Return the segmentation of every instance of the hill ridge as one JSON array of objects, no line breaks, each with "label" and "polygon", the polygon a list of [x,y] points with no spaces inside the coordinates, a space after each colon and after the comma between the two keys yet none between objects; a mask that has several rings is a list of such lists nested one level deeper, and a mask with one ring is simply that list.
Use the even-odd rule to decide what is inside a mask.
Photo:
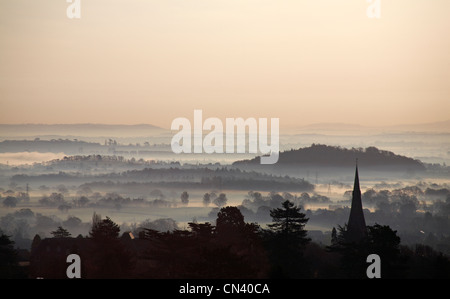
[{"label": "hill ridge", "polygon": [[[357,158],[358,163],[368,167],[373,166],[387,165],[394,166],[406,166],[412,169],[421,170],[425,169],[423,163],[419,160],[399,155],[389,151],[381,150],[373,146],[365,148],[353,148],[349,149],[339,146],[335,146],[320,144],[313,144],[309,147],[288,150],[280,152],[279,159],[275,165],[312,165],[332,167],[339,167],[355,165]],[[260,164],[260,156],[249,160],[242,160],[234,162],[233,165],[238,166]]]}]

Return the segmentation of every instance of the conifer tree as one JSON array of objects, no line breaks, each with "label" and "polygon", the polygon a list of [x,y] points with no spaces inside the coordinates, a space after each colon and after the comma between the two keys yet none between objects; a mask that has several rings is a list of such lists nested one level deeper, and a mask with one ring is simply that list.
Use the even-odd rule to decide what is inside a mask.
[{"label": "conifer tree", "polygon": [[308,220],[305,214],[300,212],[300,208],[295,206],[292,202],[287,200],[282,203],[282,208],[278,208],[270,210],[270,215],[273,219],[273,223],[269,224],[268,239],[269,259],[271,260],[272,268],[270,276],[274,278],[296,278],[307,277],[308,270],[305,266],[305,262],[303,259],[303,250],[310,240],[307,236],[307,232],[304,228]]},{"label": "conifer tree", "polygon": [[305,214],[300,212],[300,208],[295,206],[292,202],[287,200],[282,203],[282,208],[278,208],[270,210],[270,215],[274,223],[268,225],[272,231],[281,237],[289,239],[294,242],[299,242],[300,245],[305,245],[311,240],[307,236],[307,232],[304,227],[309,219],[307,218]]},{"label": "conifer tree", "polygon": [[71,235],[67,230],[60,226],[58,226],[57,230],[50,233],[52,234],[54,238],[67,238],[71,236]]}]

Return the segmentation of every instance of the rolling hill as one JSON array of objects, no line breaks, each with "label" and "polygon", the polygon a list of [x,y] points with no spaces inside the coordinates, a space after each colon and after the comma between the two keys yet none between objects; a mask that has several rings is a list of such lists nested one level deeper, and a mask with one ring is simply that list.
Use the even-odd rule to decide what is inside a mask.
[{"label": "rolling hill", "polygon": [[[400,170],[411,170],[416,171],[425,170],[425,167],[421,161],[395,154],[393,152],[381,150],[375,147],[369,147],[364,149],[360,148],[356,149],[355,148],[349,149],[336,146],[332,146],[319,144],[314,144],[309,147],[294,149],[288,151],[280,152],[279,159],[273,167],[292,166],[307,166],[330,167],[354,167],[357,158],[359,164],[369,168],[372,167],[378,168],[384,166],[391,168],[396,168]],[[260,157],[248,160],[242,160],[234,162],[233,165],[238,167],[243,166],[251,166],[260,164]]]}]

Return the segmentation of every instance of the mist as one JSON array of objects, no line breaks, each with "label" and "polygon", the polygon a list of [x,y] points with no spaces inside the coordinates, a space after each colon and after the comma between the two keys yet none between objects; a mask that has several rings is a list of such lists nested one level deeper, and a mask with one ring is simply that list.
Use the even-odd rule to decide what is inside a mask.
[{"label": "mist", "polygon": [[[416,252],[418,244],[445,255],[450,255],[450,246],[448,217],[450,212],[450,168],[446,165],[448,151],[440,133],[426,137],[416,133],[361,135],[281,134],[279,162],[273,165],[261,165],[255,154],[175,154],[170,150],[169,135],[156,131],[148,136],[107,135],[100,136],[76,134],[76,127],[66,126],[61,129],[75,133],[71,136],[30,134],[29,138],[23,136],[0,141],[0,203],[0,230],[10,237],[16,249],[25,252],[31,251],[34,240],[53,240],[61,229],[73,239],[90,240],[95,216],[100,215],[117,223],[122,241],[130,240],[158,240],[164,248],[180,235],[195,236],[194,230],[210,225],[214,231],[219,213],[226,207],[237,207],[246,223],[258,226],[259,238],[268,242],[272,210],[279,208],[286,199],[301,209],[308,221],[305,228],[312,243],[305,249],[314,261],[317,254],[326,254],[326,248],[333,245],[333,231],[346,226],[349,216],[356,158],[359,166],[363,211],[368,226],[385,225],[395,231],[404,247]],[[248,263],[264,252],[269,249],[262,246],[249,257]],[[210,250],[224,250],[216,247],[225,240],[210,240]],[[270,276],[267,268],[257,268],[262,277]],[[143,277],[149,277],[145,269],[134,269]],[[322,144],[308,144],[308,140],[323,140]],[[411,153],[413,144],[417,150],[412,157],[404,153]],[[271,265],[268,260],[262,259],[261,265]],[[161,256],[160,262],[169,262]],[[163,253],[153,249],[158,256]],[[22,259],[27,262],[26,254]]]}]

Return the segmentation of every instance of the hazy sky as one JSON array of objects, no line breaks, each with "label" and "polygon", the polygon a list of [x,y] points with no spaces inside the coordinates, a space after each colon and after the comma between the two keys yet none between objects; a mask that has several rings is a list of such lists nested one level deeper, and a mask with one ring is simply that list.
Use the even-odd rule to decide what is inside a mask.
[{"label": "hazy sky", "polygon": [[0,123],[113,123],[127,124],[148,123],[168,128],[175,117],[193,117],[193,109],[202,109],[204,117],[279,117],[281,127],[323,122],[356,123],[366,125],[384,125],[441,121],[450,119],[450,0],[381,0],[381,19],[369,19],[366,14],[368,0],[81,0],[81,19],[70,19],[65,15],[69,4],[64,0],[0,0]]}]

